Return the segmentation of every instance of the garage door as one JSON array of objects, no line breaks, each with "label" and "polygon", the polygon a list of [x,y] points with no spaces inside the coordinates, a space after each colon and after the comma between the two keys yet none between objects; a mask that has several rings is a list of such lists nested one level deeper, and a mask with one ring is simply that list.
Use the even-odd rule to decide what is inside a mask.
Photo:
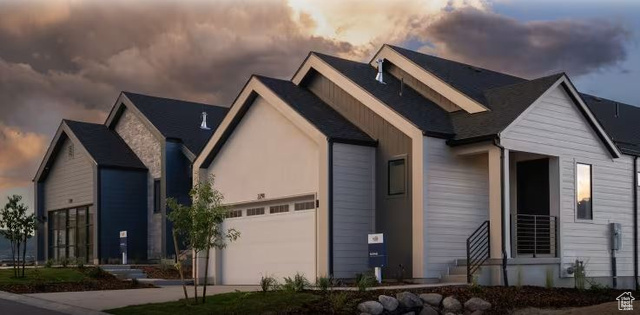
[{"label": "garage door", "polygon": [[242,234],[238,240],[229,244],[222,252],[220,262],[221,280],[223,284],[258,284],[262,276],[274,276],[281,282],[283,277],[292,276],[297,272],[303,274],[312,282],[316,277],[315,214],[315,198],[303,200],[288,200],[275,201],[264,204],[241,207],[235,206],[223,224],[224,229],[235,228]]}]

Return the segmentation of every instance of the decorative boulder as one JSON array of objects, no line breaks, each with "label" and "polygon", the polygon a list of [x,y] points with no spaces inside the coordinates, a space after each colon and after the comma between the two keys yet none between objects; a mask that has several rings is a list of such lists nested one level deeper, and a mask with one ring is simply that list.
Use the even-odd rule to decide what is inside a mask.
[{"label": "decorative boulder", "polygon": [[383,305],[380,303],[376,301],[366,301],[364,302],[363,302],[358,305],[358,309],[360,312],[369,314],[373,315],[377,315],[381,314],[384,310]]},{"label": "decorative boulder", "polygon": [[396,310],[399,304],[399,302],[396,298],[389,296],[384,295],[380,295],[378,298],[379,302],[383,305],[384,310],[391,311],[392,311]]},{"label": "decorative boulder", "polygon": [[404,291],[406,292],[397,293],[396,297],[399,302],[400,306],[404,307],[405,308],[409,308],[422,307],[423,303],[421,299],[413,293]]},{"label": "decorative boulder", "polygon": [[420,315],[439,315],[439,314],[438,310],[437,310],[432,307],[428,305],[424,305],[424,306],[422,310],[419,314]]},{"label": "decorative boulder", "polygon": [[473,312],[476,311],[485,311],[491,308],[491,304],[488,302],[482,299],[475,297],[470,299],[464,303],[464,307],[468,310]]},{"label": "decorative boulder", "polygon": [[443,299],[442,303],[443,305],[443,309],[448,312],[454,312],[454,313],[459,311],[462,310],[462,305],[458,300],[453,297],[450,296]]},{"label": "decorative boulder", "polygon": [[432,306],[439,307],[443,297],[441,294],[435,293],[429,293],[425,294],[420,294],[419,296],[420,298],[423,302]]}]

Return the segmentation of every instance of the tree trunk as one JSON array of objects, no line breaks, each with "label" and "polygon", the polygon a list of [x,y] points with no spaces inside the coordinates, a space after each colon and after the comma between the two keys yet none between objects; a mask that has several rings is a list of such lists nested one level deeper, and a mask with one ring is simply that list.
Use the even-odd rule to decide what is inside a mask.
[{"label": "tree trunk", "polygon": [[25,233],[23,246],[22,265],[22,276],[24,279],[25,275],[26,255],[27,241],[27,236]]},{"label": "tree trunk", "polygon": [[186,306],[187,305],[189,305],[189,300],[183,273],[182,269],[182,265],[178,255],[179,251],[178,243],[176,234],[174,229],[172,229],[172,233],[175,251],[176,251],[176,257],[178,272],[179,272],[182,283],[185,299]]},{"label": "tree trunk", "polygon": [[194,258],[195,256],[193,267],[194,272],[195,270],[194,279],[194,293],[195,298],[194,300],[196,305],[198,301],[198,292],[197,288],[198,284],[198,271],[197,267],[198,263],[198,252],[194,250]]},{"label": "tree trunk", "polygon": [[14,240],[11,240],[10,243],[11,243],[12,259],[13,264],[14,278],[17,278],[17,275],[15,267],[16,263],[16,259],[15,255],[16,249],[16,244]]},{"label": "tree trunk", "polygon": [[209,267],[208,269],[211,248],[209,248],[207,249],[205,267],[204,281],[203,294],[202,299],[202,303],[205,304],[206,300],[206,295],[208,280],[208,273]]},{"label": "tree trunk", "polygon": [[19,237],[18,236],[18,240],[16,242],[17,245],[16,246],[17,250],[16,251],[14,265],[14,273],[16,278],[18,278],[20,276],[20,272],[19,268],[20,264],[20,251],[21,245]]}]

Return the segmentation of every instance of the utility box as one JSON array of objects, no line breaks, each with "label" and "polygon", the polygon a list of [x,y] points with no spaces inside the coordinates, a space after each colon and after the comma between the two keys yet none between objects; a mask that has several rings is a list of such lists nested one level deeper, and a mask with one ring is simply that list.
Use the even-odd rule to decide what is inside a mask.
[{"label": "utility box", "polygon": [[611,249],[614,250],[621,250],[622,246],[622,227],[620,223],[610,223],[611,243]]}]

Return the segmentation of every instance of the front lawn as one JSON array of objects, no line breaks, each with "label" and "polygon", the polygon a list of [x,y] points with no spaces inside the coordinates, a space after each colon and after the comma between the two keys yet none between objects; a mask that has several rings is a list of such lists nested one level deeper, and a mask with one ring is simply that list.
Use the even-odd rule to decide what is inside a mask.
[{"label": "front lawn", "polygon": [[0,285],[29,284],[34,284],[37,280],[45,283],[68,282],[78,282],[86,279],[89,277],[84,273],[75,268],[25,268],[25,278],[13,278],[14,274],[13,269],[0,269]]},{"label": "front lawn", "polygon": [[[261,314],[265,313],[280,314],[308,314],[310,309],[321,302],[322,296],[309,292],[296,293],[280,291],[266,293],[256,292],[238,292],[222,294],[207,297],[206,304],[202,304],[187,306],[181,301],[133,306],[110,310],[107,311],[108,313],[122,315],[134,314],[139,315],[149,314],[160,315],[165,314],[169,315],[182,314]],[[310,312],[314,314],[317,312]]]}]

